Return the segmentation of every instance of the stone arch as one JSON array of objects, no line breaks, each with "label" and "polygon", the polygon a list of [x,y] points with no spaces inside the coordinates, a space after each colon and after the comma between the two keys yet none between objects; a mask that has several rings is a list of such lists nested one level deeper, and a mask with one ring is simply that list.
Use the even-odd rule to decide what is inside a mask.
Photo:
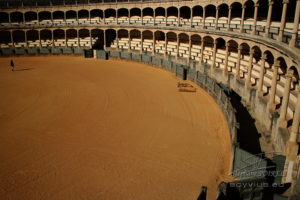
[{"label": "stone arch", "polygon": [[179,8],[180,12],[180,18],[186,19],[190,19],[191,17],[191,8],[187,6],[183,6]]},{"label": "stone arch", "polygon": [[170,42],[177,42],[177,34],[175,32],[169,31],[171,32],[167,32],[166,37],[167,37],[167,41]]},{"label": "stone arch", "polygon": [[47,29],[44,29],[40,31],[40,36],[41,40],[45,40],[43,41],[48,40],[52,40],[52,31]]},{"label": "stone arch", "polygon": [[94,29],[90,30],[91,32],[91,36],[93,41],[95,41],[92,45],[93,50],[94,49],[98,49],[103,50],[104,48],[104,31],[100,29]]},{"label": "stone arch", "polygon": [[118,38],[121,38],[119,39],[124,38],[129,38],[129,31],[125,29],[119,29],[118,32]]},{"label": "stone arch", "polygon": [[211,4],[210,4],[206,6],[205,7],[205,13],[206,17],[216,17],[216,6]]},{"label": "stone arch", "polygon": [[76,39],[77,37],[77,32],[79,32],[75,29],[67,29],[66,32],[66,38],[69,39]]},{"label": "stone arch", "polygon": [[157,9],[156,7],[154,11],[155,13],[156,18],[157,16],[161,16],[165,17],[166,11],[166,9],[162,7],[157,7]]},{"label": "stone arch", "polygon": [[63,20],[65,16],[64,17],[64,12],[62,11],[54,11],[53,14],[53,19],[55,20],[59,19]]},{"label": "stone arch", "polygon": [[132,29],[134,30],[130,30],[129,35],[130,33],[130,38],[133,39],[141,39],[141,31],[140,31],[136,29]]},{"label": "stone arch", "polygon": [[25,42],[25,31],[21,30],[15,30],[12,32],[13,40],[15,43],[21,42]]},{"label": "stone arch", "polygon": [[66,11],[66,19],[77,19],[77,12],[73,10],[70,10]]},{"label": "stone arch", "polygon": [[56,40],[61,39],[65,39],[65,31],[62,29],[57,29],[53,30],[53,39]]},{"label": "stone arch", "polygon": [[105,18],[110,18],[111,17],[115,18],[116,16],[116,10],[111,8],[109,8],[110,9],[106,9],[104,12],[105,16]]},{"label": "stone arch", "polygon": [[25,22],[34,21],[38,20],[37,19],[37,15],[38,16],[36,12],[30,11],[28,12],[27,12],[24,14],[25,18]]},{"label": "stone arch", "polygon": [[229,8],[227,4],[224,3],[218,6],[219,12],[219,18],[223,18],[221,17],[227,18],[228,16]]},{"label": "stone arch", "polygon": [[259,4],[258,11],[258,15],[257,19],[260,21],[262,21],[266,19],[267,19],[268,11],[268,0],[258,0],[257,3]]},{"label": "stone arch", "polygon": [[124,17],[128,18],[129,16],[129,10],[125,8],[121,8],[117,10],[118,16],[118,18]]},{"label": "stone arch", "polygon": [[80,39],[81,38],[85,38],[90,37],[90,30],[86,29],[80,29],[78,33]]},{"label": "stone arch", "polygon": [[18,23],[23,22],[23,13],[19,12],[12,12],[11,14],[10,12],[11,22],[17,22]]},{"label": "stone arch", "polygon": [[201,45],[201,36],[198,34],[194,34],[192,35],[191,36],[191,44],[194,45]]},{"label": "stone arch", "polygon": [[153,8],[147,7],[145,8],[143,8],[142,13],[143,11],[143,16],[148,16],[153,17],[154,16],[154,12]]},{"label": "stone arch", "polygon": [[12,42],[11,37],[11,33],[9,31],[1,30],[0,33],[0,44],[8,44]]},{"label": "stone arch", "polygon": [[88,19],[89,17],[89,11],[85,9],[82,9],[78,11],[78,19]]},{"label": "stone arch", "polygon": [[262,54],[262,53],[261,49],[257,46],[253,46],[251,49],[253,50],[253,58],[255,59],[255,63],[257,63],[261,60]]},{"label": "stone arch", "polygon": [[103,10],[98,9],[94,9],[90,11],[90,15],[92,19],[95,18],[101,20],[99,19],[103,18]]},{"label": "stone arch", "polygon": [[213,48],[214,44],[214,39],[210,36],[205,36],[204,35],[203,40],[204,47],[209,47]]},{"label": "stone arch", "polygon": [[230,5],[232,9],[231,12],[231,19],[238,18],[240,19],[242,15],[242,4],[238,2],[235,2]]},{"label": "stone arch", "polygon": [[139,8],[131,8],[130,11],[130,17],[135,16],[141,17],[141,9]]},{"label": "stone arch", "polygon": [[153,38],[153,32],[149,30],[146,30],[142,31],[142,33],[143,39],[152,40]]},{"label": "stone arch", "polygon": [[9,14],[5,12],[0,12],[0,23],[8,23],[9,21]]},{"label": "stone arch", "polygon": [[245,20],[250,19],[252,18],[253,20],[254,16],[254,2],[251,0],[247,0],[244,4],[246,8],[245,9]]},{"label": "stone arch", "polygon": [[38,13],[39,19],[39,21],[47,20],[51,20],[51,12],[47,11],[42,11]]},{"label": "stone arch", "polygon": [[26,34],[27,36],[27,40],[30,41],[34,41],[39,40],[39,32],[36,30],[28,30]]},{"label": "stone arch", "polygon": [[172,17],[170,16],[177,17],[178,17],[178,8],[173,6],[169,7],[167,9],[167,17]]},{"label": "stone arch", "polygon": [[104,30],[105,34],[105,39],[104,37],[105,41],[105,46],[107,47],[111,47],[111,43],[112,44],[115,39],[116,41],[116,30],[112,29],[106,29],[108,30]]}]

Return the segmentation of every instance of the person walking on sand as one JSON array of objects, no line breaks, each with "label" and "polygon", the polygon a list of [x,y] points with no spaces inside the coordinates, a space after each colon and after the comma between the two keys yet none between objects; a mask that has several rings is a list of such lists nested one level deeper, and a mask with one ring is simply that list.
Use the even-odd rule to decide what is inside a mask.
[{"label": "person walking on sand", "polygon": [[10,66],[12,73],[14,70],[14,63],[12,59],[10,62]]}]

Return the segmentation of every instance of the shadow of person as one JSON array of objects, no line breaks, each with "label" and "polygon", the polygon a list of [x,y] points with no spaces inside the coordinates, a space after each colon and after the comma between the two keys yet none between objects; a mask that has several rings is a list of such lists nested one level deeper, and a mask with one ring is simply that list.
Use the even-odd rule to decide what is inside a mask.
[{"label": "shadow of person", "polygon": [[198,200],[206,200],[207,192],[207,187],[206,186],[202,186],[200,195],[199,196],[197,199]]},{"label": "shadow of person", "polygon": [[35,68],[24,68],[20,69],[16,69],[13,71],[22,71],[33,70]]}]

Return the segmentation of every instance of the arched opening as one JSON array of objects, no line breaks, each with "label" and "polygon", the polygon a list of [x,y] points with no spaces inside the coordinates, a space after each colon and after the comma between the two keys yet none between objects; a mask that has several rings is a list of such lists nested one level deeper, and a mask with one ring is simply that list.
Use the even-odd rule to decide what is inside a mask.
[{"label": "arched opening", "polygon": [[9,14],[4,12],[0,12],[0,23],[8,23],[9,21]]},{"label": "arched opening", "polygon": [[79,21],[84,21],[89,19],[89,12],[90,11],[86,10],[82,9],[84,10],[79,10],[78,13],[78,17]]},{"label": "arched opening", "polygon": [[124,29],[120,29],[119,31],[118,29],[119,46],[120,49],[129,49],[129,35],[128,31]]},{"label": "arched opening", "polygon": [[169,32],[166,34],[167,40],[167,54],[175,57],[177,53],[176,50],[177,52],[177,34],[173,32]]},{"label": "arched opening", "polygon": [[243,43],[240,45],[241,49],[241,55],[240,74],[238,75],[237,76],[241,78],[245,78],[246,76],[246,74],[248,70],[248,65],[247,65],[249,61],[250,55],[250,47],[247,43]]},{"label": "arched opening", "polygon": [[237,2],[236,2],[232,4],[231,5],[231,13],[230,30],[235,31],[239,30],[240,24],[241,24],[242,10],[242,4]]},{"label": "arched opening", "polygon": [[130,23],[137,24],[137,23],[141,23],[141,9],[137,8],[134,8],[130,9]]},{"label": "arched opening", "polygon": [[190,26],[191,10],[192,9],[186,6],[184,6],[180,8],[180,25],[185,26]]},{"label": "arched opening", "polygon": [[200,35],[196,34],[195,34],[191,36],[191,59],[198,61],[200,61],[201,53],[201,39]]},{"label": "arched opening", "polygon": [[224,58],[226,54],[226,41],[222,38],[217,38],[215,42],[217,43],[216,45],[217,49],[216,50],[216,54],[215,67],[222,68],[224,69],[225,65],[224,64],[224,60],[225,62]]},{"label": "arched opening", "polygon": [[189,42],[189,37],[188,35],[184,33],[180,33],[178,36],[179,42],[179,49],[178,56],[184,58],[189,58],[189,47],[190,49]]},{"label": "arched opening", "polygon": [[39,17],[39,21],[41,22],[46,21],[44,22],[49,21],[50,23],[51,17],[51,13],[47,11],[43,11],[38,13]]},{"label": "arched opening", "polygon": [[7,48],[11,45],[10,43],[12,42],[11,37],[11,35],[9,31],[0,31],[0,47],[3,48]]},{"label": "arched opening", "polygon": [[87,29],[80,29],[79,31],[80,47],[91,47],[90,31]]},{"label": "arched opening", "polygon": [[227,19],[228,21],[229,8],[227,4],[221,4],[221,6],[220,4],[218,8],[219,10],[219,14],[218,25],[217,30],[226,30],[228,26]]},{"label": "arched opening", "polygon": [[51,30],[43,29],[45,30],[41,30],[40,33],[41,43],[42,47],[47,47],[51,45],[52,45],[52,32]]},{"label": "arched opening", "polygon": [[202,21],[203,13],[203,7],[199,6],[195,6],[191,9],[193,9],[192,24],[193,27],[197,27],[201,25]]},{"label": "arched opening", "polygon": [[140,51],[141,49],[141,32],[137,30],[131,30],[130,33],[130,39],[131,37],[130,44],[131,50],[133,50]]},{"label": "arched opening", "polygon": [[178,9],[175,7],[171,7],[167,8],[167,20],[166,25],[169,26],[175,26],[177,25],[178,17]]},{"label": "arched opening", "polygon": [[258,3],[259,4],[258,11],[258,15],[257,19],[260,21],[266,20],[267,19],[268,11],[268,0],[259,0]]},{"label": "arched opening", "polygon": [[78,45],[77,30],[73,29],[70,29],[66,30],[67,46],[70,47],[77,47]]},{"label": "arched opening", "polygon": [[73,10],[70,10],[66,12],[66,19],[70,21],[74,21],[77,20],[77,12]]},{"label": "arched opening", "polygon": [[103,30],[97,29],[93,29],[91,30],[92,42],[92,48],[94,49],[98,49],[103,50],[104,48],[104,34]]},{"label": "arched opening", "polygon": [[22,23],[23,21],[23,13],[19,12],[14,12],[10,14],[12,24],[13,23]]},{"label": "arched opening", "polygon": [[31,47],[35,47],[39,46],[39,32],[36,30],[30,30],[28,31],[27,32],[27,36],[28,46]]},{"label": "arched opening", "polygon": [[146,24],[153,24],[152,20],[153,22],[154,10],[152,8],[146,7],[148,8],[144,8],[142,11],[143,15],[143,23]]},{"label": "arched opening", "polygon": [[26,47],[25,40],[25,32],[20,30],[16,30],[12,32],[14,44],[15,44],[15,47]]},{"label": "arched opening", "polygon": [[211,5],[207,5],[205,8],[205,24],[206,28],[211,29],[215,26],[216,10],[216,6],[209,4]]},{"label": "arched opening", "polygon": [[112,9],[107,9],[103,12],[105,13],[105,17],[104,21],[105,19],[105,23],[111,23],[115,21],[116,15],[116,10]]},{"label": "arched opening", "polygon": [[117,10],[118,16],[118,23],[128,23],[129,12],[128,9],[122,8]]},{"label": "arched opening", "polygon": [[282,10],[283,6],[282,1],[272,1],[274,2],[273,5],[272,12],[272,16],[271,21],[273,22],[275,21],[280,22],[281,20]]},{"label": "arched opening", "polygon": [[65,31],[61,29],[57,29],[53,31],[54,46],[57,47],[65,46],[66,45],[65,40]]},{"label": "arched opening", "polygon": [[145,31],[143,31],[142,34],[143,43],[143,47],[142,51],[151,52],[152,52],[153,48],[153,33],[151,31],[147,30]]},{"label": "arched opening", "polygon": [[99,9],[94,9],[90,11],[91,19],[92,24],[93,22],[95,23],[100,22],[103,17],[103,11]]},{"label": "arched opening", "polygon": [[166,23],[166,17],[165,19],[166,12],[165,8],[159,7],[155,9],[155,25],[161,25]]},{"label": "arched opening", "polygon": [[29,11],[31,12],[26,12],[25,15],[25,22],[37,21],[37,13],[35,12],[33,12]]},{"label": "arched opening", "polygon": [[164,54],[165,46],[165,33],[161,31],[155,31],[154,33],[155,49],[155,53]]},{"label": "arched opening", "polygon": [[56,20],[59,21],[63,21],[64,19],[64,12],[62,11],[57,11],[53,12],[53,20],[56,21]]}]

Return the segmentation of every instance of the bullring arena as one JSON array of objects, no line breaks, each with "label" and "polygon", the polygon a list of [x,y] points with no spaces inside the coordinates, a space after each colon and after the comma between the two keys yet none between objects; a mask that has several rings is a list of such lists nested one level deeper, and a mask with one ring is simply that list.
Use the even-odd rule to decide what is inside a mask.
[{"label": "bullring arena", "polygon": [[41,1],[27,0],[0,0],[0,149],[0,199],[195,199],[296,200],[300,199],[299,144],[300,97],[299,92],[300,41],[299,34],[300,0],[187,0],[181,1],[163,0],[159,1],[145,0],[114,1],[98,0],[45,0]]}]

